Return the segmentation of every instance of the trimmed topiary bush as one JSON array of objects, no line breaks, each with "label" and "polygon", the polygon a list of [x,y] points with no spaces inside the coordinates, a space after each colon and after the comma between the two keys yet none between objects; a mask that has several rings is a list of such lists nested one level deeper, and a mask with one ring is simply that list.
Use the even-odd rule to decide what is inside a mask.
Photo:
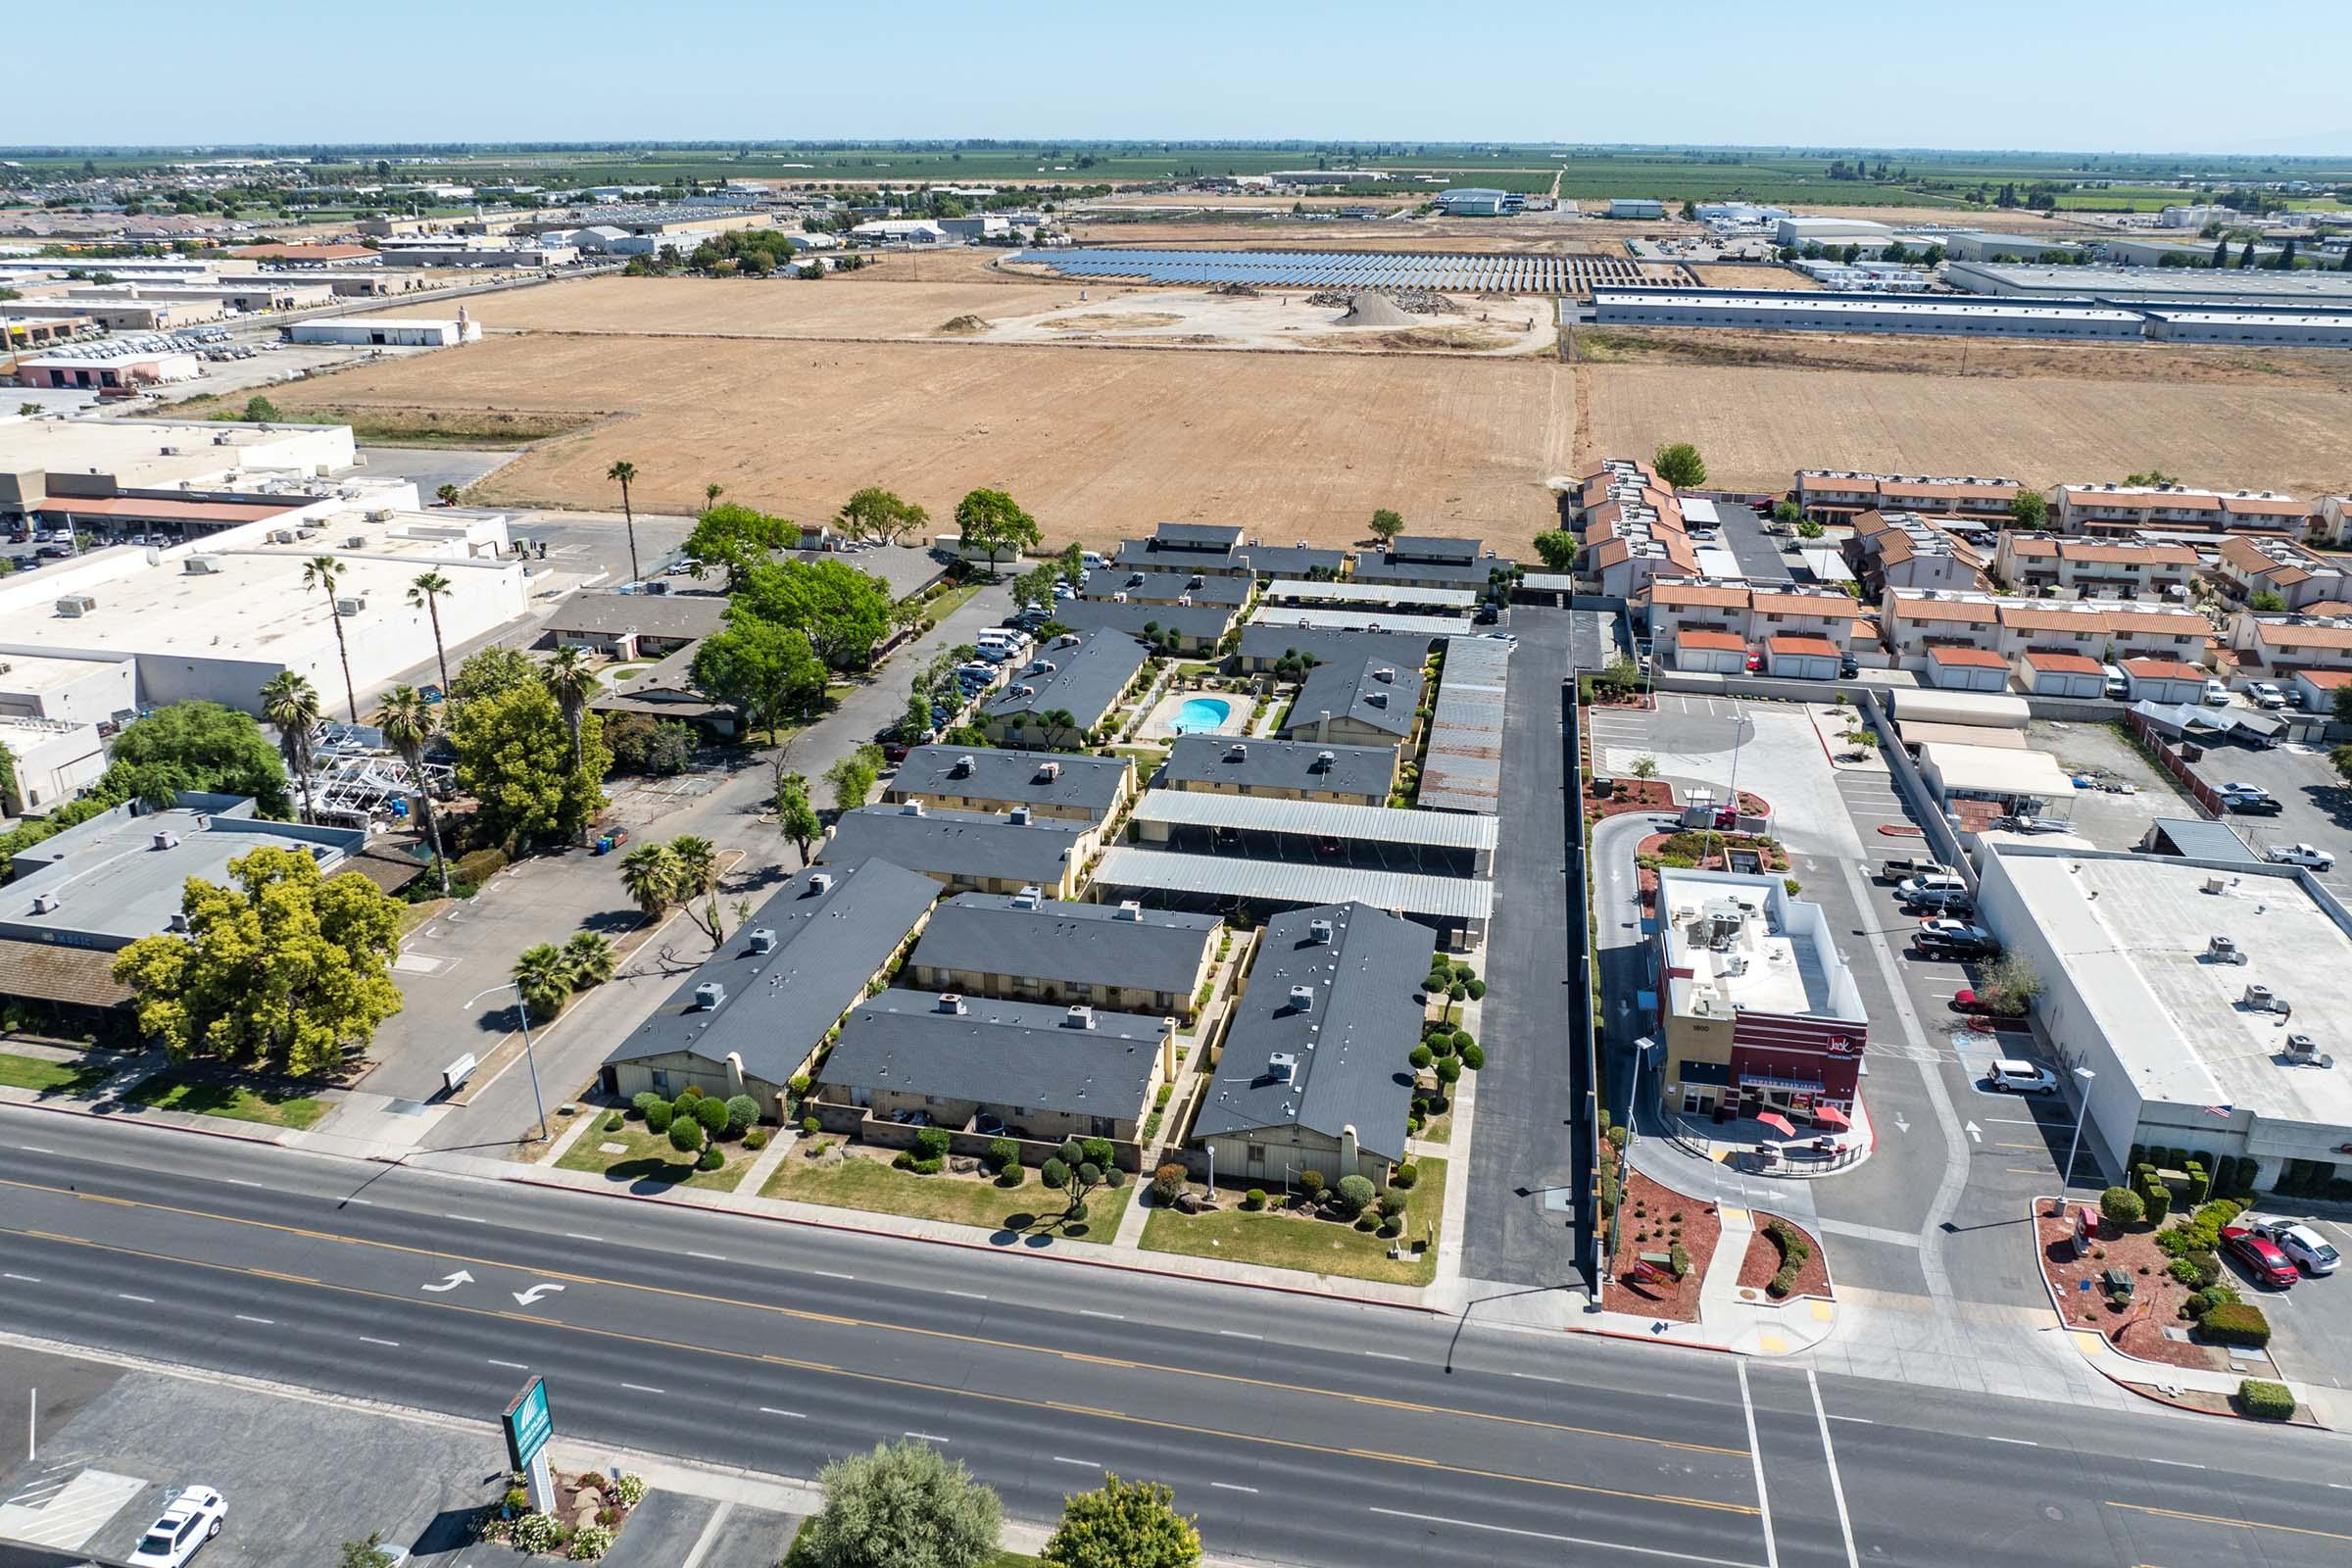
[{"label": "trimmed topiary bush", "polygon": [[634,1112],[641,1116],[645,1115],[653,1104],[666,1103],[661,1096],[649,1090],[641,1092],[632,1097],[631,1105]]},{"label": "trimmed topiary bush", "polygon": [[689,1116],[672,1119],[667,1130],[667,1136],[672,1148],[682,1152],[697,1152],[703,1148],[705,1141],[704,1130],[698,1121]]},{"label": "trimmed topiary bush", "polygon": [[1411,1066],[1417,1070],[1426,1070],[1431,1066],[1434,1059],[1433,1052],[1428,1044],[1413,1047],[1408,1058]]},{"label": "trimmed topiary bush", "polygon": [[1009,1167],[1017,1166],[1020,1161],[1020,1152],[1018,1143],[1010,1138],[996,1138],[990,1145],[987,1159],[991,1168],[1001,1173]]},{"label": "trimmed topiary bush", "polygon": [[759,1122],[760,1114],[760,1102],[748,1095],[736,1095],[724,1101],[725,1126],[729,1132],[740,1135],[748,1131]]},{"label": "trimmed topiary bush", "polygon": [[1351,1174],[1341,1179],[1333,1190],[1334,1202],[1343,1215],[1353,1216],[1361,1213],[1375,1199],[1376,1191],[1370,1181],[1359,1174]]},{"label": "trimmed topiary bush", "polygon": [[2298,1405],[2290,1390],[2285,1385],[2273,1381],[2248,1379],[2242,1381],[2236,1396],[2237,1406],[2244,1415],[2257,1419],[2283,1420],[2291,1418]]},{"label": "trimmed topiary bush", "polygon": [[722,1168],[724,1161],[723,1152],[715,1145],[710,1145],[704,1150],[698,1162],[699,1168],[705,1171],[714,1171]]},{"label": "trimmed topiary bush", "polygon": [[2245,1302],[2225,1302],[2210,1308],[2200,1321],[2200,1330],[2209,1343],[2259,1348],[2266,1348],[2272,1331],[2260,1306]]},{"label": "trimmed topiary bush", "polygon": [[1441,1084],[1451,1085],[1459,1080],[1462,1070],[1461,1058],[1454,1056],[1446,1056],[1438,1059],[1434,1065],[1435,1074]]},{"label": "trimmed topiary bush", "polygon": [[1242,1205],[1248,1211],[1259,1211],[1265,1207],[1267,1200],[1265,1192],[1261,1189],[1251,1188],[1246,1194]]},{"label": "trimmed topiary bush", "polygon": [[1173,1206],[1182,1194],[1187,1183],[1187,1170],[1182,1164],[1171,1162],[1160,1165],[1155,1171],[1151,1188],[1154,1200],[1162,1206]]},{"label": "trimmed topiary bush", "polygon": [[1391,1187],[1401,1190],[1409,1190],[1418,1182],[1418,1166],[1407,1161],[1396,1166],[1391,1176]]},{"label": "trimmed topiary bush", "polygon": [[765,1130],[754,1127],[745,1133],[743,1142],[746,1149],[755,1152],[764,1149],[769,1141],[769,1135]]},{"label": "trimmed topiary bush", "polygon": [[934,1127],[923,1127],[916,1130],[914,1141],[914,1151],[918,1158],[944,1160],[950,1151],[952,1140],[950,1132],[946,1128]]},{"label": "trimmed topiary bush", "polygon": [[1309,1168],[1299,1173],[1298,1183],[1300,1192],[1311,1201],[1318,1200],[1325,1185],[1325,1179],[1321,1171]]},{"label": "trimmed topiary bush", "polygon": [[603,1131],[608,1132],[616,1132],[622,1129],[624,1122],[624,1116],[617,1111],[609,1115],[603,1123]]},{"label": "trimmed topiary bush", "polygon": [[2107,1188],[2101,1196],[2100,1210],[2104,1219],[2119,1226],[2136,1224],[2144,1217],[2145,1206],[2140,1197],[2128,1188],[2119,1186]]},{"label": "trimmed topiary bush", "polygon": [[1486,1054],[1482,1047],[1474,1044],[1462,1050],[1460,1058],[1465,1067],[1473,1071],[1481,1071],[1486,1063]]},{"label": "trimmed topiary bush", "polygon": [[673,1121],[673,1109],[670,1103],[658,1099],[644,1110],[645,1121],[649,1131],[658,1134],[666,1132]]},{"label": "trimmed topiary bush", "polygon": [[725,1131],[729,1124],[729,1116],[724,1101],[707,1097],[698,1097],[691,1102],[691,1115],[706,1134],[716,1135]]},{"label": "trimmed topiary bush", "polygon": [[1040,1175],[1045,1186],[1052,1189],[1062,1189],[1068,1180],[1068,1167],[1057,1155],[1047,1159],[1042,1165]]},{"label": "trimmed topiary bush", "polygon": [[803,1116],[800,1126],[804,1135],[814,1136],[821,1131],[822,1125],[818,1117],[812,1115]]}]

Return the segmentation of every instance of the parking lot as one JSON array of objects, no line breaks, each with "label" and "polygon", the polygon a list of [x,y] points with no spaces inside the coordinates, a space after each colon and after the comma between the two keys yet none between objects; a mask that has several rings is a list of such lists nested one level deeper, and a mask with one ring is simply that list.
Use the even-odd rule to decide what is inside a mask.
[{"label": "parking lot", "polygon": [[[2270,1352],[2281,1375],[2292,1381],[2340,1389],[2352,1387],[2352,1261],[2329,1277],[2303,1276],[2289,1291],[2272,1291],[2253,1285],[2238,1266],[2230,1264],[2231,1279],[2245,1299],[2259,1304],[2274,1327]],[[2352,1260],[2352,1225],[2340,1220],[2310,1218],[2289,1200],[2266,1198],[2254,1211],[2264,1216],[2302,1218],[2348,1258]]]},{"label": "parking lot", "polygon": [[2080,787],[2053,803],[2045,814],[2067,820],[2075,834],[2102,850],[2133,850],[2156,817],[2197,817],[2202,815],[2173,781],[2108,726],[2035,719],[2027,730],[2032,748],[2053,758],[2072,775],[2107,777],[2132,786],[2131,794]]},{"label": "parking lot", "polygon": [[2191,768],[2199,778],[2217,786],[2235,781],[2258,783],[2282,804],[2277,816],[2229,812],[2229,824],[2260,852],[2274,845],[2305,843],[2337,856],[2338,867],[2324,880],[2341,893],[2352,889],[2352,794],[2322,748],[2291,742],[2266,749],[2230,744],[2213,745]]}]

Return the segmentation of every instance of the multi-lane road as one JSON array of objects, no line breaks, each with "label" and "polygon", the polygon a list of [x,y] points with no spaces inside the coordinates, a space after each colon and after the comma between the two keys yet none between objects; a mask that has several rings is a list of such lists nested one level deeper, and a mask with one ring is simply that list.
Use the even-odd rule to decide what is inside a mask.
[{"label": "multi-lane road", "polygon": [[17,1333],[487,1420],[530,1372],[547,1375],[559,1423],[572,1436],[802,1477],[832,1455],[907,1433],[939,1444],[1002,1492],[1014,1515],[1047,1520],[1104,1468],[1170,1481],[1215,1553],[1305,1564],[1680,1562],[1770,1568],[1847,1564],[2332,1565],[2352,1556],[2352,1474],[2343,1441],[2167,1415],[2099,1413],[1847,1379],[1661,1348],[1464,1324],[1424,1314],[354,1162],[10,1107],[0,1110],[0,1320]]}]

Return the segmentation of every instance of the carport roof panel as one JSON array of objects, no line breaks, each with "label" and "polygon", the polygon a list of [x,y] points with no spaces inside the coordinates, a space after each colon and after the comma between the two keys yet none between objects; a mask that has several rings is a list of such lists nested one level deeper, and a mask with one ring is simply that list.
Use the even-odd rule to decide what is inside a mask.
[{"label": "carport roof panel", "polygon": [[1117,887],[1246,900],[1262,899],[1285,904],[1363,903],[1378,908],[1462,921],[1488,919],[1492,908],[1493,885],[1485,880],[1197,855],[1118,846],[1104,853],[1093,878],[1097,888]]},{"label": "carport roof panel", "polygon": [[1136,821],[1354,839],[1369,842],[1457,850],[1492,851],[1498,840],[1494,818],[1349,804],[1237,795],[1215,792],[1154,789],[1142,793],[1133,813]]}]

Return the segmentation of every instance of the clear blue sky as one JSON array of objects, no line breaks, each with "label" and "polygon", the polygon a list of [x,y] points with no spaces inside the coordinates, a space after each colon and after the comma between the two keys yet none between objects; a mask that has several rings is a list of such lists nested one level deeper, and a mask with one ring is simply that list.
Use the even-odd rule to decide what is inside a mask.
[{"label": "clear blue sky", "polygon": [[[946,137],[1429,139],[2352,154],[2352,111],[2344,91],[2352,25],[2341,6],[2287,0],[1982,0],[1970,7],[1888,0],[1764,6],[1745,0],[1464,7],[1458,0],[1310,5],[1200,0],[1164,6],[886,0],[786,5],[717,0],[425,0],[226,8],[186,0],[26,1],[7,23],[10,89],[0,101],[0,144]],[[76,62],[91,85],[47,93],[55,62]]]}]

